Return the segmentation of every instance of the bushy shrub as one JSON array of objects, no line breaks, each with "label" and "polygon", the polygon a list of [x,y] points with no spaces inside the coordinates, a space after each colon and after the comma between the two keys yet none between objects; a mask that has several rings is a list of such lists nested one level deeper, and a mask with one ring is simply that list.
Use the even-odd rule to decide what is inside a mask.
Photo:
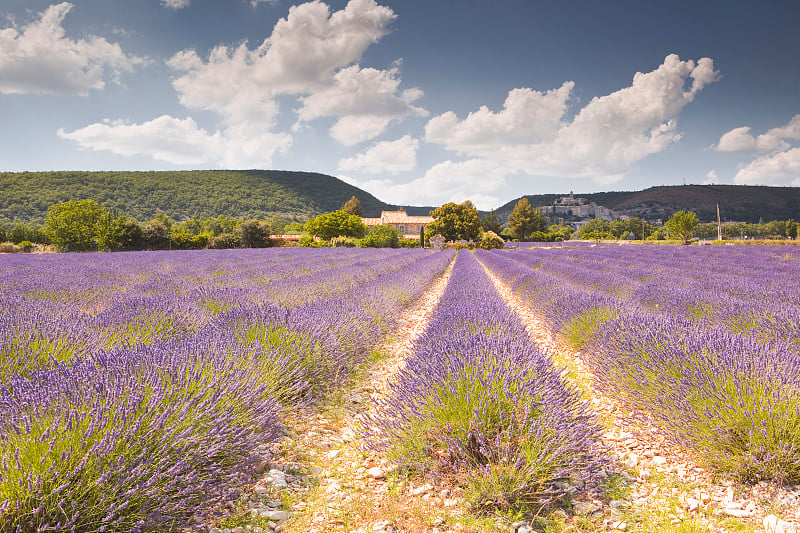
[{"label": "bushy shrub", "polygon": [[312,235],[317,236],[324,240],[329,240],[334,237],[342,235],[356,237],[363,237],[367,229],[359,216],[350,214],[342,210],[330,213],[326,213],[307,221],[304,227],[305,231]]},{"label": "bushy shrub", "polygon": [[18,253],[23,250],[18,246],[13,243],[9,242],[0,243],[0,253]]},{"label": "bushy shrub", "polygon": [[171,234],[173,249],[192,250],[196,250],[203,249],[207,247],[211,238],[214,236],[209,232],[202,232],[196,235],[180,232],[175,232]]},{"label": "bushy shrub", "polygon": [[7,531],[73,530],[80,531],[168,531],[207,500],[206,490],[218,493],[233,476],[247,467],[251,451],[262,439],[271,440],[280,433],[279,408],[253,368],[257,361],[243,353],[235,359],[222,353],[200,360],[178,344],[169,343],[151,347],[139,345],[36,373],[29,379],[17,379],[0,388],[6,401],[0,409],[0,433],[3,437],[0,462],[3,466],[0,491],[6,501],[0,505],[0,530]]},{"label": "bushy shrub", "polygon": [[322,240],[317,240],[313,237],[307,234],[300,237],[299,246],[305,247],[318,248],[326,247],[331,246],[329,242]]},{"label": "bushy shrub", "polygon": [[559,242],[564,240],[564,239],[561,233],[553,232],[546,232],[538,231],[532,233],[528,239],[528,241],[535,242]]},{"label": "bushy shrub", "polygon": [[35,244],[29,241],[23,241],[18,244],[18,245],[20,249],[24,252],[28,253],[34,250],[35,246]]},{"label": "bushy shrub", "polygon": [[208,248],[215,249],[232,249],[241,247],[241,241],[238,235],[234,233],[222,233],[211,238],[208,243]]},{"label": "bushy shrub", "polygon": [[363,247],[392,248],[398,248],[400,239],[398,229],[386,224],[371,227],[366,237],[360,241],[359,246]]},{"label": "bushy shrub", "polygon": [[420,247],[420,241],[416,239],[400,239],[397,245],[401,248],[416,248]]},{"label": "bushy shrub", "polygon": [[142,226],[141,235],[142,240],[145,246],[149,250],[159,250],[168,249],[171,245],[170,228],[162,221],[154,219],[148,222]]},{"label": "bushy shrub", "polygon": [[332,238],[330,242],[331,246],[336,247],[355,247],[358,241],[353,238],[345,236],[340,236]]},{"label": "bushy shrub", "polygon": [[262,248],[270,246],[272,244],[269,238],[270,233],[270,229],[268,225],[257,220],[253,219],[242,222],[236,230],[243,247],[248,248]]},{"label": "bushy shrub", "polygon": [[475,249],[475,248],[474,244],[472,244],[456,241],[457,242],[450,243],[446,246],[459,252],[458,251],[466,249],[471,250]]},{"label": "bushy shrub", "polygon": [[486,231],[483,235],[479,244],[479,247],[486,250],[493,249],[502,249],[504,246],[504,240],[499,236],[495,233],[491,231]]},{"label": "bushy shrub", "polygon": [[580,236],[584,239],[588,240],[592,240],[596,242],[600,242],[602,240],[606,240],[615,239],[615,237],[612,233],[604,231],[593,231],[589,232],[583,233]]}]

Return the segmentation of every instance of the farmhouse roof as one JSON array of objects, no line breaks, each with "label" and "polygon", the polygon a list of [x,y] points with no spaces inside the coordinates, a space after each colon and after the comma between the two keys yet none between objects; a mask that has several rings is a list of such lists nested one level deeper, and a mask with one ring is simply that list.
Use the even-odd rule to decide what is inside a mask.
[{"label": "farmhouse roof", "polygon": [[368,226],[382,224],[418,224],[427,225],[434,221],[434,218],[429,216],[409,216],[405,210],[400,210],[396,211],[382,211],[380,218],[362,218],[362,221]]}]

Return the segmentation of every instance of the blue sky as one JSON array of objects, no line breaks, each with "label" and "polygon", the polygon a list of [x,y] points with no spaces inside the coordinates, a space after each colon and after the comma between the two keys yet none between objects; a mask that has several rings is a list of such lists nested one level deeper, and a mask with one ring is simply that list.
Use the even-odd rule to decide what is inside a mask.
[{"label": "blue sky", "polygon": [[796,1],[645,2],[634,0],[511,1],[445,0],[290,2],[281,0],[2,0],[0,10],[0,170],[147,170],[257,168],[315,171],[337,176],[395,204],[429,205],[469,199],[487,210],[524,194],[640,189],[661,184],[698,183],[800,185],[800,42],[795,35],[800,6]]}]

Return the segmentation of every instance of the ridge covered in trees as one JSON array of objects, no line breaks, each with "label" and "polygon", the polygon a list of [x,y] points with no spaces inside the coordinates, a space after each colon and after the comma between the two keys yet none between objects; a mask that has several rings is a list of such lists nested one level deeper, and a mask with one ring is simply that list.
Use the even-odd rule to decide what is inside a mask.
[{"label": "ridge covered in trees", "polygon": [[143,172],[121,171],[95,172],[72,171],[0,173],[0,223],[17,221],[43,223],[49,206],[70,200],[93,199],[110,210],[122,212],[140,221],[150,220],[160,212],[177,221],[193,218],[208,219],[221,215],[245,219],[266,219],[278,215],[294,219],[305,219],[338,209],[353,196],[357,197],[364,216],[379,216],[381,210],[394,208],[362,190],[333,177],[318,173],[264,170],[197,170],[193,171],[157,171]]}]

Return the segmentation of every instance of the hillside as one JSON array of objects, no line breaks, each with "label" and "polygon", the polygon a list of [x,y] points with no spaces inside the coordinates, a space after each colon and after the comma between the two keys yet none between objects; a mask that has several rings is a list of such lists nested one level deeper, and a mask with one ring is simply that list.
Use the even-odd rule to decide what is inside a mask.
[{"label": "hillside", "polygon": [[242,218],[267,218],[276,214],[298,218],[303,218],[338,209],[354,194],[360,200],[364,216],[379,216],[381,210],[393,208],[362,190],[333,177],[318,173],[262,170],[230,171],[168,171],[135,172],[123,171],[95,172],[65,171],[47,172],[0,173],[0,223],[16,220],[42,222],[49,205],[69,200],[93,199],[142,221],[150,219],[160,210],[176,220],[184,220],[193,216],[204,219],[215,217],[221,214]]},{"label": "hillside", "polygon": [[[625,215],[642,217],[648,220],[665,219],[680,210],[689,210],[696,213],[701,222],[716,222],[716,205],[719,204],[722,217],[729,221],[754,222],[774,220],[800,219],[800,188],[794,187],[743,186],[737,185],[686,185],[684,186],[664,186],[652,187],[642,191],[575,194],[576,197],[583,197],[594,203],[607,207]],[[533,207],[551,204],[561,194],[525,195]],[[497,208],[497,215],[505,221],[519,198]]]}]

